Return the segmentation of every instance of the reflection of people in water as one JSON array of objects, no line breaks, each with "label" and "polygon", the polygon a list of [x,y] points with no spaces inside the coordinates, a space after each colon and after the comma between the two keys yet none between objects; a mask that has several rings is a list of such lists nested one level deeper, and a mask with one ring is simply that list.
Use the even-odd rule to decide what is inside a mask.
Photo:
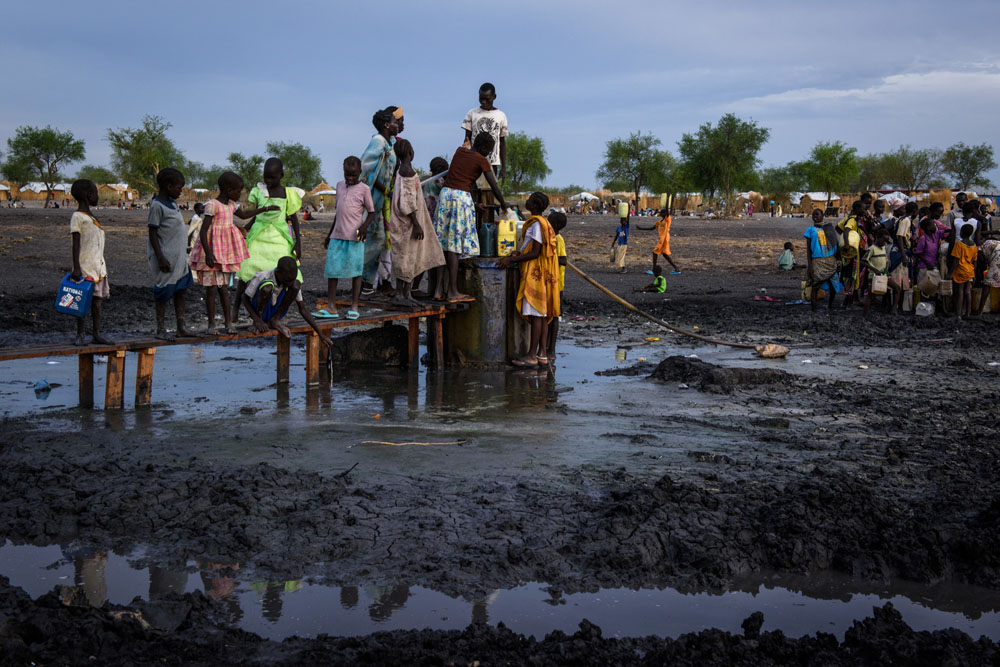
[{"label": "reflection of people in water", "polygon": [[473,601],[471,624],[486,625],[489,619],[488,612],[488,606],[492,604],[496,599],[501,591],[495,590],[486,597]]},{"label": "reflection of people in water", "polygon": [[239,563],[215,563],[205,559],[198,559],[197,562],[206,596],[211,600],[221,602],[231,622],[242,620],[243,613],[239,603],[238,596],[233,594],[237,587],[237,580],[231,575],[239,570]]},{"label": "reflection of people in water", "polygon": [[281,582],[257,582],[250,584],[250,589],[259,594],[263,594],[262,607],[262,614],[265,619],[273,623],[278,621],[281,617],[283,605],[283,594],[296,592],[302,588],[302,580],[290,580]]},{"label": "reflection of people in water", "polygon": [[149,601],[161,599],[172,593],[180,595],[185,592],[187,585],[188,573],[181,568],[175,570],[154,566],[150,566],[149,571]]},{"label": "reflection of people in water", "polygon": [[393,613],[404,606],[410,595],[409,587],[405,585],[395,585],[390,587],[378,586],[365,587],[365,591],[373,601],[368,610],[370,618],[377,622],[382,622],[390,618]]},{"label": "reflection of people in water", "polygon": [[100,607],[105,601],[107,597],[107,587],[105,574],[107,563],[107,550],[81,545],[75,541],[61,548],[63,556],[74,563],[74,585],[82,589],[87,601],[91,606]]},{"label": "reflection of people in water", "polygon": [[353,609],[358,603],[359,599],[359,595],[357,587],[353,586],[345,586],[340,588],[340,603],[345,610]]}]

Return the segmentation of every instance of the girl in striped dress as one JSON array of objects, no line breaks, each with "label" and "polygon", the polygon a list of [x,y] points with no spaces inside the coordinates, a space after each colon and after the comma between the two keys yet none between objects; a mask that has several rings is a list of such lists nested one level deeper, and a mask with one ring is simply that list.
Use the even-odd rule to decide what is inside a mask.
[{"label": "girl in striped dress", "polygon": [[217,335],[215,328],[215,294],[219,291],[224,318],[224,333],[229,334],[237,333],[232,323],[229,291],[228,287],[232,274],[239,272],[241,265],[249,256],[246,242],[233,220],[234,215],[242,219],[247,219],[264,212],[276,210],[276,206],[247,210],[237,208],[244,184],[240,176],[232,172],[224,172],[218,178],[219,196],[206,203],[200,232],[192,250],[190,258],[191,267],[198,272],[198,282],[206,288],[206,300],[208,318],[207,333]]}]

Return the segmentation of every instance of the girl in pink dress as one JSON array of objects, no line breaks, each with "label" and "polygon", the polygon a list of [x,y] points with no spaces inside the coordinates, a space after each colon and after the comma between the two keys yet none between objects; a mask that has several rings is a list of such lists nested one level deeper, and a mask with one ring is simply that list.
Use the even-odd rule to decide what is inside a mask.
[{"label": "girl in pink dress", "polygon": [[224,331],[227,335],[237,333],[232,324],[228,286],[232,274],[238,272],[243,261],[250,257],[243,235],[234,223],[234,215],[242,219],[247,219],[264,212],[276,210],[275,206],[246,210],[237,208],[244,185],[241,177],[232,172],[223,172],[218,178],[219,196],[205,204],[204,216],[199,236],[192,249],[190,260],[191,267],[198,272],[198,282],[206,288],[206,300],[208,318],[207,333],[217,335],[215,328],[215,293],[219,291],[224,317]]}]

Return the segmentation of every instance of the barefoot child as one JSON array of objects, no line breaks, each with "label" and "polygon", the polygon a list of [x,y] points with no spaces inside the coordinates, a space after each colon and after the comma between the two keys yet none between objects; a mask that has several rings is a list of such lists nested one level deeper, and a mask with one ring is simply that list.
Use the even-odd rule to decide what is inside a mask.
[{"label": "barefoot child", "polygon": [[339,279],[348,278],[352,280],[352,304],[347,313],[347,319],[357,319],[359,315],[359,302],[365,258],[365,241],[367,230],[376,216],[370,188],[360,181],[362,163],[358,157],[350,156],[343,161],[344,179],[336,185],[337,201],[335,218],[324,244],[327,251],[324,274],[328,281],[328,308],[316,311],[316,316],[322,318],[339,318],[339,313],[336,306],[337,283]]},{"label": "barefoot child", "polygon": [[[282,160],[273,156],[265,161],[263,172],[264,189],[254,186],[247,199],[250,205],[267,211],[254,217],[247,227],[246,243],[250,257],[241,264],[238,276],[237,299],[234,305],[233,321],[237,319],[242,293],[246,282],[253,278],[257,272],[274,267],[280,257],[293,255],[301,262],[301,242],[297,213],[301,207],[301,197],[295,188],[281,186],[281,181],[284,175]],[[303,281],[301,270],[297,275],[299,282]]]},{"label": "barefoot child", "polygon": [[627,217],[621,217],[620,224],[613,236],[610,248],[613,254],[613,261],[619,273],[623,274],[627,271],[625,265],[625,259],[627,251],[629,230],[629,222]]},{"label": "barefoot child", "polygon": [[444,295],[443,274],[439,279],[435,296],[436,300],[458,301],[468,299],[467,295],[460,293],[457,287],[459,257],[479,257],[479,248],[475,209],[472,194],[477,179],[484,175],[501,209],[507,207],[490,164],[486,158],[494,148],[494,138],[485,130],[476,135],[471,150],[461,146],[452,157],[448,174],[440,194],[438,208],[434,218],[435,229],[445,255],[449,275],[447,294]]},{"label": "barefoot child", "polygon": [[217,198],[209,201],[203,208],[204,217],[190,259],[192,269],[197,272],[198,282],[206,288],[206,300],[208,318],[207,333],[217,335],[215,328],[215,293],[219,292],[224,318],[224,332],[228,334],[236,333],[230,313],[239,311],[230,307],[229,283],[232,275],[240,271],[241,265],[250,255],[243,237],[233,221],[234,215],[242,219],[247,219],[262,213],[278,210],[277,206],[246,210],[236,208],[244,187],[242,178],[229,170],[219,175],[218,182],[219,194]]},{"label": "barefoot child", "polygon": [[[866,250],[861,259],[861,267],[868,270],[869,279],[864,301],[863,311],[864,316],[868,316],[874,295],[872,289],[875,276],[888,274],[888,253],[887,246],[890,234],[887,228],[881,226],[877,228],[875,244]],[[883,302],[887,299],[888,295],[883,295]]]},{"label": "barefoot child", "polygon": [[786,271],[792,270],[795,266],[794,257],[794,245],[790,242],[785,242],[783,251],[779,257],[778,262],[779,270]]},{"label": "barefoot child", "polygon": [[393,257],[392,272],[396,282],[396,289],[392,303],[403,306],[415,306],[419,305],[411,296],[412,283],[426,271],[442,266],[445,262],[444,255],[425,204],[419,178],[412,166],[414,152],[409,140],[399,138],[394,146],[398,166],[393,189],[389,231]]},{"label": "barefoot child", "polygon": [[[90,307],[93,325],[93,342],[100,344],[112,343],[100,333],[102,301],[110,296],[104,252],[105,233],[99,222],[91,213],[91,207],[98,204],[98,188],[91,180],[81,179],[74,182],[71,187],[71,194],[78,204],[78,210],[71,216],[70,227],[72,239],[73,267],[71,278],[78,282],[85,280],[95,283]],[[78,317],[76,322],[77,334],[74,345],[84,345],[84,317]]]},{"label": "barefoot child", "polygon": [[258,272],[248,283],[243,295],[244,304],[253,321],[252,330],[263,333],[273,328],[288,339],[291,333],[284,321],[293,300],[300,314],[319,336],[320,340],[330,348],[331,342],[328,336],[318,328],[317,324],[304,305],[301,290],[301,283],[297,280],[298,266],[295,257],[287,256],[279,259],[274,269]]},{"label": "barefoot child", "polygon": [[185,182],[183,174],[175,168],[164,168],[157,175],[158,193],[153,198],[149,206],[147,257],[154,279],[153,293],[156,307],[156,338],[167,340],[174,338],[167,333],[165,322],[166,306],[173,299],[176,321],[176,336],[192,336],[186,327],[184,308],[185,290],[193,283],[187,257],[187,231],[182,215],[175,202],[180,195]]},{"label": "barefoot child", "polygon": [[190,254],[199,235],[203,219],[205,207],[203,203],[199,202],[193,206],[194,214],[187,222],[187,234],[188,252]]},{"label": "barefoot child", "polygon": [[[953,283],[953,298],[954,316],[959,319],[966,314],[966,309],[971,303],[972,291],[972,281],[975,276],[975,269],[978,256],[978,250],[974,241],[976,228],[967,222],[959,228],[960,240],[954,244],[948,259],[948,265],[951,272],[951,279]],[[956,219],[956,224],[961,223],[963,219]]]},{"label": "barefoot child", "polygon": [[640,292],[647,292],[663,294],[666,289],[666,279],[662,275],[662,268],[656,264],[653,269],[654,278],[653,282],[637,290]]},{"label": "barefoot child", "polygon": [[531,323],[530,342],[526,356],[510,361],[513,365],[521,367],[547,366],[547,322],[561,314],[558,287],[558,260],[555,233],[547,220],[540,214],[548,208],[549,199],[544,193],[534,192],[528,199],[526,207],[532,215],[525,222],[523,228],[523,240],[520,250],[510,256],[501,258],[498,264],[503,269],[514,263],[520,263],[520,280],[516,302],[518,313]]},{"label": "barefoot child", "polygon": [[832,224],[824,224],[824,212],[820,209],[814,209],[812,213],[813,226],[808,228],[803,236],[807,239],[807,283],[811,289],[810,301],[812,311],[816,313],[819,290],[824,289],[829,294],[828,312],[832,311],[836,295],[842,288],[837,276],[837,271],[841,261],[839,257],[838,235]]},{"label": "barefoot child", "polygon": [[[567,223],[566,214],[557,211],[549,217],[549,222],[556,234],[557,252],[557,257],[559,265],[559,278],[558,289],[561,304],[565,283],[565,275],[567,260],[567,256],[565,242],[560,232],[564,229]],[[556,343],[561,316],[552,318],[548,326],[547,357],[551,360],[555,360]]]},{"label": "barefoot child", "polygon": [[661,254],[673,268],[672,275],[676,275],[680,274],[680,270],[672,259],[670,248],[670,231],[672,220],[669,209],[665,208],[659,211],[660,219],[653,227],[643,227],[637,224],[637,229],[644,230],[656,229],[658,233],[658,242],[653,251],[653,268],[657,268],[658,258]]}]

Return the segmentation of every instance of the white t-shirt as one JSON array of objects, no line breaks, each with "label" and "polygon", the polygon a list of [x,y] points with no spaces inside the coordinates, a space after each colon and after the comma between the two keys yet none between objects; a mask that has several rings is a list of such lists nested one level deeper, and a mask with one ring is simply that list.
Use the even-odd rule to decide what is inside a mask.
[{"label": "white t-shirt", "polygon": [[498,109],[484,110],[478,106],[469,111],[461,125],[463,129],[471,132],[471,140],[473,144],[478,134],[485,131],[493,137],[495,143],[492,151],[488,157],[490,164],[494,166],[501,166],[499,149],[500,139],[508,136],[508,126],[506,114]]},{"label": "white t-shirt", "polygon": [[525,231],[523,240],[520,248],[520,252],[525,252],[530,246],[531,241],[536,241],[541,244],[543,240],[539,222],[537,221],[529,226]]},{"label": "white t-shirt", "polygon": [[963,226],[967,224],[973,227],[972,235],[973,239],[978,228],[978,220],[976,219],[966,220],[960,216],[959,216],[954,219],[955,241],[961,240],[961,230]]},{"label": "white t-shirt", "polygon": [[73,213],[70,222],[70,232],[80,234],[80,246],[79,259],[81,271],[84,277],[92,278],[96,283],[107,276],[107,271],[104,256],[105,235],[104,231],[94,217],[78,211]]}]

